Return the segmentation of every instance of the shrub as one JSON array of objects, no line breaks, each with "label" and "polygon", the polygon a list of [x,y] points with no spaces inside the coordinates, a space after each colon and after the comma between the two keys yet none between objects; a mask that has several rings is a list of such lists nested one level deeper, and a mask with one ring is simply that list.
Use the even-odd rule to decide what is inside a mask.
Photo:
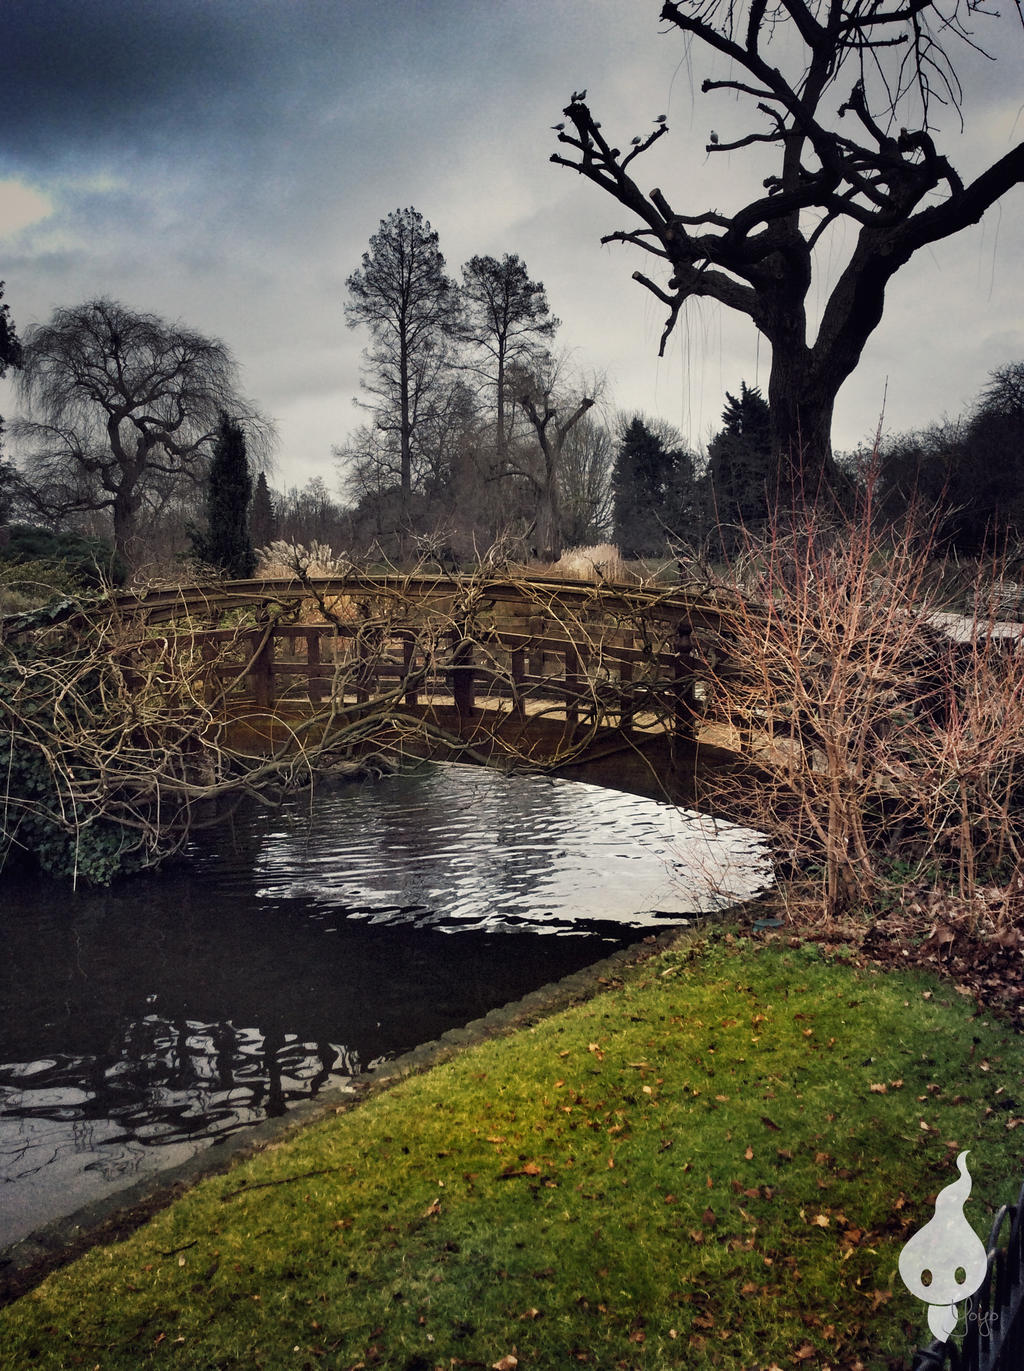
[{"label": "shrub", "polygon": [[[934,879],[969,902],[985,881],[1015,886],[1024,864],[1024,659],[1015,636],[1001,636],[992,613],[978,612],[955,621],[941,611],[938,583],[926,573],[933,541],[928,527],[881,528],[873,516],[870,482],[855,512],[841,521],[813,511],[792,524],[775,517],[764,540],[746,539],[743,551],[726,568],[723,587],[732,591],[722,636],[697,635],[704,703],[709,719],[738,737],[754,763],[748,783],[707,781],[708,797],[720,812],[739,815],[766,831],[804,877],[810,877],[829,914],[879,899],[895,862],[913,880]],[[978,585],[974,604],[994,603]]]},{"label": "shrub", "polygon": [[28,525],[15,525],[0,527],[0,562],[21,565],[28,563],[48,563],[60,568],[79,586],[94,588],[106,585],[122,585],[127,577],[127,569],[111,544],[102,538],[69,533],[60,533]]}]

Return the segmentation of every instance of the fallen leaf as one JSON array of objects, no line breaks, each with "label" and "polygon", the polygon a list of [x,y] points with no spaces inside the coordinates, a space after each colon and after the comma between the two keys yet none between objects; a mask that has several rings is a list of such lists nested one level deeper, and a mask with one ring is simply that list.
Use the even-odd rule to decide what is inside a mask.
[{"label": "fallen leaf", "polygon": [[883,1083],[872,1083],[869,1088],[872,1093],[884,1094],[887,1093],[887,1086]]},{"label": "fallen leaf", "polygon": [[518,1366],[518,1358],[511,1354],[507,1354],[492,1364],[492,1371],[514,1371]]},{"label": "fallen leaf", "polygon": [[752,1160],[754,1155],[752,1148],[748,1145],[744,1153],[745,1160]]}]

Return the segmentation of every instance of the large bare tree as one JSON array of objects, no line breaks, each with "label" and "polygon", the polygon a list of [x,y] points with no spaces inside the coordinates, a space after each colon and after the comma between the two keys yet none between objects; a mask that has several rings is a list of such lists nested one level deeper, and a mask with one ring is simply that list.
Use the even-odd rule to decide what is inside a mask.
[{"label": "large bare tree", "polygon": [[509,398],[505,373],[512,364],[528,364],[530,358],[538,356],[557,330],[560,321],[551,315],[543,283],[530,280],[525,264],[518,255],[505,254],[500,261],[492,256],[475,256],[463,266],[464,337],[473,350],[467,365],[495,394],[495,446],[499,465],[506,459],[511,428],[506,415],[506,403]]},{"label": "large bare tree", "polygon": [[35,504],[54,519],[85,510],[109,512],[116,549],[131,566],[138,562],[140,551],[137,541],[140,514],[147,503],[163,504],[185,485],[195,484],[205,473],[222,412],[232,414],[242,425],[254,456],[266,455],[271,429],[238,393],[236,365],[225,345],[149,314],[137,313],[112,300],[102,299],[55,312],[49,323],[33,326],[26,332],[17,386],[27,412],[12,425]]},{"label": "large bare tree", "polygon": [[[936,106],[959,112],[961,90],[955,65],[957,43],[976,46],[972,22],[991,23],[995,13],[976,0],[668,0],[660,18],[683,37],[690,62],[702,46],[709,60],[720,59],[726,75],[702,81],[702,91],[726,96],[725,120],[746,106],[753,120],[735,138],[709,133],[707,157],[748,149],[775,156],[761,193],[737,211],[682,213],[659,188],[644,192],[635,178],[639,159],[668,131],[664,115],[621,151],[596,122],[582,92],[573,95],[558,140],[572,151],[550,159],[583,174],[639,218],[640,226],[609,233],[602,241],[635,244],[662,265],[658,280],[637,270],[634,274],[668,309],[662,351],[686,300],[703,296],[748,316],[772,346],[769,392],[774,454],[779,465],[780,494],[791,499],[815,486],[831,464],[830,434],[835,397],[882,317],[886,285],[915,253],[975,223],[1007,190],[1024,179],[1024,142],[966,183],[934,143]],[[826,301],[815,338],[808,337],[807,303],[815,248],[832,228],[845,222],[856,230],[855,244]]]},{"label": "large bare tree", "polygon": [[348,277],[345,316],[349,327],[366,326],[370,333],[363,384],[372,396],[377,428],[397,435],[402,510],[407,513],[411,499],[417,441],[432,415],[447,378],[449,341],[458,327],[459,301],[455,283],[447,276],[437,234],[418,210],[407,208],[389,213],[371,239],[369,252],[363,254],[360,268]]},{"label": "large bare tree", "polygon": [[508,465],[507,474],[527,477],[535,494],[534,542],[540,559],[554,562],[560,558],[565,530],[563,492],[566,445],[572,432],[596,403],[599,384],[574,383],[566,375],[565,362],[546,353],[529,367],[514,364],[507,373],[507,386],[526,414],[537,449],[523,466]]}]

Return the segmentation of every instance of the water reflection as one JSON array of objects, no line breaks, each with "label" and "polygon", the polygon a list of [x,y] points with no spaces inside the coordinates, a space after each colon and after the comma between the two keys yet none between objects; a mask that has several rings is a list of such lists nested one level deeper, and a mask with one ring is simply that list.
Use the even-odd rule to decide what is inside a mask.
[{"label": "water reflection", "polygon": [[590,787],[448,767],[293,801],[272,814],[254,809],[236,818],[229,833],[204,834],[182,861],[108,891],[76,896],[44,882],[4,883],[0,899],[0,1246],[144,1174],[171,1165],[288,1105],[591,962],[668,916],[710,908],[751,892],[765,877],[756,837],[682,816],[666,807]]}]

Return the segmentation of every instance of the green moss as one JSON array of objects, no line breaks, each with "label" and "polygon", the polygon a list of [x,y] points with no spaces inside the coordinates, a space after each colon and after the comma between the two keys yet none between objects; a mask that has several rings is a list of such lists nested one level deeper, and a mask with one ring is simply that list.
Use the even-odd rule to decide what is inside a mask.
[{"label": "green moss", "polygon": [[0,1315],[2,1367],[208,1368],[489,1366],[512,1354],[522,1367],[652,1367],[885,1366],[927,1338],[924,1311],[895,1273],[899,1249],[931,1213],[931,1200],[956,1174],[954,1154],[968,1147],[975,1186],[967,1217],[985,1234],[994,1208],[1016,1197],[1020,1155],[1012,1122],[1020,1108],[1024,1051],[1015,1036],[977,1016],[949,987],[919,975],[877,974],[822,960],[811,951],[720,941],[667,954],[631,972],[621,987],[509,1038],[486,1043],[201,1185],[124,1244],[94,1251]]}]

